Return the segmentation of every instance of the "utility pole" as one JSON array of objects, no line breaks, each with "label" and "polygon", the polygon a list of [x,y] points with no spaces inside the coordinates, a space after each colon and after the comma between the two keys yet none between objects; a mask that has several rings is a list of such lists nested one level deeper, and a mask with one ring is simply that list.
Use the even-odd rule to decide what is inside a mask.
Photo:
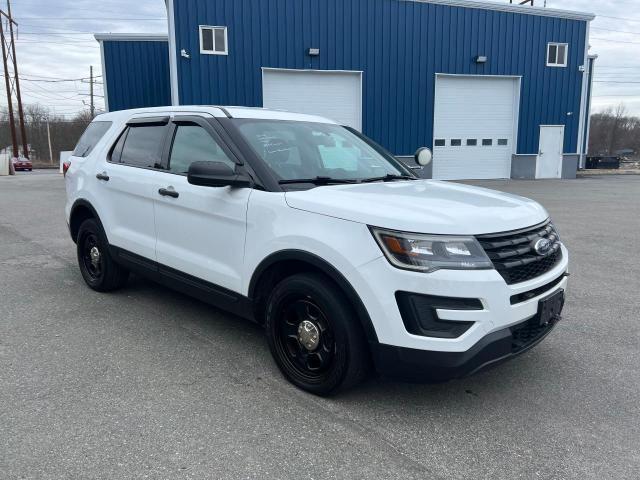
[{"label": "utility pole", "polygon": [[[11,24],[12,20],[4,11],[0,10],[0,41],[2,48],[3,64],[7,97],[9,122],[12,144],[12,157],[16,157],[18,153],[18,145],[13,108],[11,84],[10,83],[8,65],[8,59],[7,42],[5,37],[3,24],[5,16]],[[12,162],[10,158],[10,168],[12,164]]]},{"label": "utility pole", "polygon": [[[23,150],[23,156],[28,158],[29,154],[26,133],[19,80],[14,34],[14,26],[19,25],[12,19],[10,0],[7,0],[7,11],[0,10],[0,39],[7,97],[8,110],[12,144],[12,157],[19,158],[19,152],[13,102],[14,98],[14,92],[17,101],[19,120]],[[8,26],[9,34],[7,37],[5,30],[4,25],[5,20]],[[10,59],[13,70],[11,78],[9,68]],[[10,161],[10,174],[13,169],[13,161]]]},{"label": "utility pole", "polygon": [[14,80],[16,94],[18,105],[18,112],[20,129],[23,151],[23,156],[28,159],[29,155],[28,145],[26,133],[24,114],[22,103],[18,67],[17,60],[14,37],[13,24],[15,23],[12,18],[10,0],[7,0],[7,9],[9,21],[9,26],[11,41],[12,56],[13,60]]},{"label": "utility pole", "polygon": [[93,119],[95,116],[95,112],[94,93],[94,83],[93,70],[93,66],[90,66],[90,106],[91,118]]},{"label": "utility pole", "polygon": [[50,163],[53,164],[53,160],[52,145],[51,141],[50,124],[49,120],[47,118],[47,131],[48,143],[50,158]]}]

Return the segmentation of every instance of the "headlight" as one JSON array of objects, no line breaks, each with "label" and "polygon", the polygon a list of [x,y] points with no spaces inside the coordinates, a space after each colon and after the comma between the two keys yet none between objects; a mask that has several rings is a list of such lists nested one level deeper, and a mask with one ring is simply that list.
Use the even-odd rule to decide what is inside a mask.
[{"label": "headlight", "polygon": [[370,227],[377,242],[390,263],[399,268],[426,272],[430,272],[440,269],[486,269],[493,268],[493,264],[475,238],[470,236],[425,235],[427,234],[406,233]]}]

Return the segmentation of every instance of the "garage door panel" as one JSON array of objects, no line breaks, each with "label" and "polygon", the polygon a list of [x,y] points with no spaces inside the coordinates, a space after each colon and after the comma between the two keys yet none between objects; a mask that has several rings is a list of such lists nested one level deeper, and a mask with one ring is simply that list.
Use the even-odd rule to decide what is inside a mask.
[{"label": "garage door panel", "polygon": [[361,131],[361,104],[362,100],[361,87],[361,74],[357,72],[343,72],[300,70],[274,70],[264,69],[263,74],[263,104],[264,108],[280,109],[298,113],[304,113],[323,116]]},{"label": "garage door panel", "polygon": [[[518,90],[518,80],[511,77],[453,76],[437,76],[436,85],[436,96],[434,110],[434,157],[433,170],[434,178],[447,179],[480,178],[506,178],[510,176],[510,168],[516,128],[516,106]],[[475,140],[478,145],[467,145],[467,139]],[[482,145],[483,140],[490,140],[492,145]],[[443,141],[445,145],[437,145]]]}]

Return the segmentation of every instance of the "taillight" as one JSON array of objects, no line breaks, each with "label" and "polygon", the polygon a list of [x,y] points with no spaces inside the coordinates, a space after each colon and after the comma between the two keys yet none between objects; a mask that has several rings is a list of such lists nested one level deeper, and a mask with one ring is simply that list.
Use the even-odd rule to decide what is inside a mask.
[{"label": "taillight", "polygon": [[71,162],[68,160],[63,162],[63,176],[66,176],[66,174],[71,165]]}]

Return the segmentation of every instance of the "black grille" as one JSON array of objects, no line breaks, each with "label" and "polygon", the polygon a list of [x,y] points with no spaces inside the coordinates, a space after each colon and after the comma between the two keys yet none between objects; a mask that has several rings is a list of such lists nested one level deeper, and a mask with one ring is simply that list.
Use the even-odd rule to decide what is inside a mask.
[{"label": "black grille", "polygon": [[565,273],[548,283],[540,287],[518,294],[510,296],[510,302],[512,305],[526,301],[536,297],[550,290],[560,283],[564,279],[567,274]]},{"label": "black grille", "polygon": [[[477,236],[478,240],[493,263],[495,268],[505,280],[507,284],[513,284],[523,282],[539,276],[551,270],[561,259],[562,255],[558,236],[551,223],[548,221],[540,225],[517,231]],[[534,249],[534,244],[541,238],[546,238],[552,243],[545,255],[539,255]]]},{"label": "black grille", "polygon": [[540,324],[539,317],[537,316],[532,319],[521,324],[515,326],[511,328],[512,338],[512,352],[516,353],[526,348],[543,336],[554,327],[555,322],[551,322],[544,324]]}]

